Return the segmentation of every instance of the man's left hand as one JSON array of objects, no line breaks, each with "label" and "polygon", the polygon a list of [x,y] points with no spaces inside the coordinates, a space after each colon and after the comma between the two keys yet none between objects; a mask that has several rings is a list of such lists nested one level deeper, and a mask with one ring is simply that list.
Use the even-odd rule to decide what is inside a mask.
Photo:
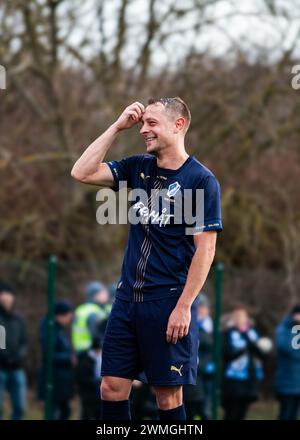
[{"label": "man's left hand", "polygon": [[177,344],[178,339],[182,339],[183,337],[187,336],[189,328],[191,317],[191,312],[190,307],[186,306],[177,305],[174,309],[169,317],[167,329],[166,334],[168,344],[169,343]]}]

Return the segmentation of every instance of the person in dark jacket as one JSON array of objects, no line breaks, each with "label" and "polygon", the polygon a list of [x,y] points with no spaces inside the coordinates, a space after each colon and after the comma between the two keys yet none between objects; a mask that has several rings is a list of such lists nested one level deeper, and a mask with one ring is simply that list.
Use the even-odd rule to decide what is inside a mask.
[{"label": "person in dark jacket", "polygon": [[155,396],[153,388],[149,385],[138,380],[134,380],[132,386],[130,397],[132,420],[154,420],[158,419],[157,409],[156,404]]},{"label": "person in dark jacket", "polygon": [[260,337],[255,327],[251,325],[247,309],[242,305],[234,307],[228,329],[223,334],[223,379],[222,400],[225,420],[243,420],[246,416],[250,404],[258,399],[259,386],[263,377],[262,360],[265,355],[258,342]]},{"label": "person in dark jacket", "polygon": [[299,336],[300,328],[300,304],[293,307],[289,315],[285,317],[276,329],[275,343],[277,354],[277,358],[275,378],[275,389],[280,405],[278,419],[283,420],[297,420],[300,407],[300,340]]},{"label": "person in dark jacket", "polygon": [[27,351],[27,342],[25,321],[21,316],[14,312],[15,292],[11,285],[0,282],[0,325],[1,333],[0,356],[0,419],[3,419],[3,405],[6,390],[10,394],[12,405],[12,419],[17,420],[22,419],[25,410],[26,394],[26,376],[23,367],[24,361]]},{"label": "person in dark jacket", "polygon": [[78,363],[76,369],[76,378],[77,386],[81,403],[81,420],[100,420],[101,416],[100,384],[101,376],[102,343],[102,339],[98,337],[93,339],[92,346],[87,350],[83,351],[78,354]]},{"label": "person in dark jacket", "polygon": [[206,295],[202,292],[196,300],[197,308],[197,322],[199,334],[198,364],[197,375],[197,386],[189,385],[184,386],[184,398],[186,409],[187,419],[191,420],[196,419],[207,420],[212,418],[212,404],[213,382],[214,369],[213,358],[213,322],[210,313],[210,308],[209,301]]},{"label": "person in dark jacket", "polygon": [[199,347],[199,364],[198,368],[199,372],[199,380],[202,385],[203,393],[203,398],[200,407],[200,418],[203,420],[208,420],[212,418],[212,404],[213,384],[213,380],[215,369],[213,361],[213,321],[210,315],[210,307],[208,299],[203,293],[199,296],[198,318],[199,338],[200,342]]},{"label": "person in dark jacket", "polygon": [[[64,300],[56,301],[54,309],[55,316],[54,337],[53,370],[53,418],[56,420],[66,420],[70,417],[71,411],[70,406],[70,402],[74,394],[74,368],[76,363],[75,356],[72,350],[71,343],[65,328],[70,327],[73,317],[73,308],[69,302]],[[39,399],[45,400],[46,372],[47,364],[48,342],[47,316],[41,321],[40,332],[40,339],[42,354],[42,365],[39,376]]]}]

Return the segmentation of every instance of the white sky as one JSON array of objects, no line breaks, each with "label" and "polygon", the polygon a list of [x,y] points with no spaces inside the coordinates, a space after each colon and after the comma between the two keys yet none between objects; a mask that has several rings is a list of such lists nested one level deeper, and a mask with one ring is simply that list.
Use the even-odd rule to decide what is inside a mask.
[{"label": "white sky", "polygon": [[[277,17],[272,16],[264,4],[269,0],[220,0],[217,4],[207,8],[204,17],[205,21],[210,23],[204,24],[199,33],[192,31],[183,32],[168,39],[164,46],[158,45],[153,46],[152,68],[155,69],[167,64],[171,67],[177,63],[185,55],[192,45],[199,51],[207,51],[214,56],[233,56],[235,47],[240,47],[249,54],[250,60],[263,51],[267,59],[276,59],[285,50],[290,48],[300,30],[300,0],[275,0],[276,6],[281,16]],[[78,24],[70,35],[70,43],[76,47],[84,35],[88,42],[85,49],[81,49],[81,54],[88,56],[99,47],[98,21],[95,12],[95,0],[87,0],[83,3],[79,0],[74,0],[68,4],[68,9],[73,13],[80,13]],[[126,48],[123,52],[123,61],[128,65],[134,65],[136,60],[137,47],[143,43],[145,36],[145,25],[148,15],[148,0],[131,0],[128,10],[127,19],[129,26]],[[105,11],[106,22],[105,29],[109,38],[106,47],[108,52],[113,46],[116,33],[116,18],[120,0],[112,0],[107,3]],[[158,4],[157,13],[161,16],[171,4],[186,9],[193,0],[161,0]],[[194,13],[190,13],[183,19],[177,20],[176,26],[181,29],[190,27],[200,20]],[[166,21],[161,30],[167,33],[174,30],[174,22],[170,23]],[[300,34],[295,50],[296,54],[300,54]]]}]

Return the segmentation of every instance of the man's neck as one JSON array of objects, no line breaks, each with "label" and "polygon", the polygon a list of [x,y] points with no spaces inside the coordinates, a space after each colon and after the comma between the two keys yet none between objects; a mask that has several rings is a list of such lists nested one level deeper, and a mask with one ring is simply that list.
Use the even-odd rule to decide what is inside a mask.
[{"label": "man's neck", "polygon": [[183,149],[182,151],[174,151],[165,153],[157,156],[157,163],[158,167],[162,168],[175,170],[180,168],[185,162],[187,160],[189,156],[187,152]]}]

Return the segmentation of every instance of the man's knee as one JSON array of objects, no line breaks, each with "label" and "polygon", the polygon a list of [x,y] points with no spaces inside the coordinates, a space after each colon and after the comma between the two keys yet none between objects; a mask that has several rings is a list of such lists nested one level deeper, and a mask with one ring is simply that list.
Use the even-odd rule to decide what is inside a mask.
[{"label": "man's knee", "polygon": [[156,398],[158,407],[163,410],[166,410],[175,408],[181,405],[182,405],[182,386],[174,386],[170,387],[155,387]]},{"label": "man's knee", "polygon": [[131,385],[132,381],[128,379],[118,378],[116,377],[104,376],[101,382],[100,391],[102,400],[125,400],[129,399],[131,389]]}]

